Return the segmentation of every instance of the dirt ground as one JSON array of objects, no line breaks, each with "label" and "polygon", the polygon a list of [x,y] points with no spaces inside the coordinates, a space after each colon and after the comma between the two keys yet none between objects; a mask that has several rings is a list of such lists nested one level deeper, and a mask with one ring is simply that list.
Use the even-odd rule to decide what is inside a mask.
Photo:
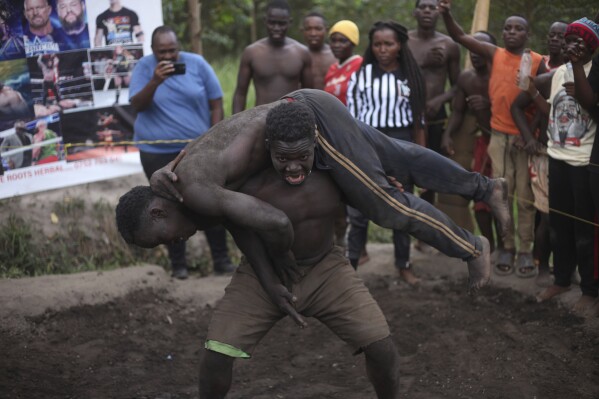
[{"label": "dirt ground", "polygon": [[[186,281],[174,281],[158,266],[146,265],[106,272],[0,281],[0,398],[132,398],[177,399],[197,397],[197,372],[204,338],[213,306],[223,293],[229,277],[190,278]],[[568,310],[580,294],[577,286],[558,300],[538,305],[532,298],[537,289],[532,281],[514,277],[493,277],[492,285],[473,298],[466,294],[466,265],[441,255],[413,253],[413,262],[424,281],[417,290],[399,282],[392,264],[392,245],[373,244],[368,246],[372,258],[359,272],[386,315],[401,356],[402,397],[419,399],[450,398],[599,398],[599,319],[585,319],[574,316]],[[363,356],[352,356],[348,347],[316,320],[308,318],[309,328],[300,331],[289,319],[284,319],[263,340],[252,359],[236,362],[230,398],[336,398],[359,399],[375,397],[364,371]]]}]

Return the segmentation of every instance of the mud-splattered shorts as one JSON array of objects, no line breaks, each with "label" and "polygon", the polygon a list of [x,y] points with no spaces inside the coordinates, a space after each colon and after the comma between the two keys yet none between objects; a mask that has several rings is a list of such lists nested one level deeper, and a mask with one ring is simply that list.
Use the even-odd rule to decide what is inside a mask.
[{"label": "mud-splattered shorts", "polygon": [[[336,247],[319,262],[312,266],[300,266],[302,277],[299,283],[293,285],[292,292],[297,297],[296,310],[303,316],[316,318],[328,327],[339,337],[351,346],[354,351],[358,352],[370,344],[385,338],[390,334],[387,322],[381,310],[360,278],[346,259],[341,248]],[[208,330],[206,348],[232,357],[249,358],[259,342],[276,323],[287,315],[274,305],[260,284],[251,266],[246,262],[242,262],[225,291],[225,295],[215,308]]]}]

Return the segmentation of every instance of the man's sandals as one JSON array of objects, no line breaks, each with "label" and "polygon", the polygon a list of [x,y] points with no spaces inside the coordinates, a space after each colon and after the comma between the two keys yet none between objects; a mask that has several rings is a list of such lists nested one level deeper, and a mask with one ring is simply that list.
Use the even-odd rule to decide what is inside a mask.
[{"label": "man's sandals", "polygon": [[537,276],[538,272],[538,268],[535,264],[531,253],[527,252],[522,252],[524,253],[519,253],[516,261],[515,270],[516,275],[521,278],[529,278]]},{"label": "man's sandals", "polygon": [[504,276],[508,275],[513,273],[514,269],[513,270],[514,258],[514,252],[507,250],[503,249],[499,249],[497,259],[494,266],[494,270],[497,275]]},{"label": "man's sandals", "polygon": [[523,278],[528,278],[535,277],[538,273],[538,269],[535,264],[532,256],[530,253],[526,252],[519,253],[514,266],[514,259],[515,255],[512,251],[501,249],[499,252],[494,269],[496,274],[504,276],[510,274],[515,271],[517,276]]}]

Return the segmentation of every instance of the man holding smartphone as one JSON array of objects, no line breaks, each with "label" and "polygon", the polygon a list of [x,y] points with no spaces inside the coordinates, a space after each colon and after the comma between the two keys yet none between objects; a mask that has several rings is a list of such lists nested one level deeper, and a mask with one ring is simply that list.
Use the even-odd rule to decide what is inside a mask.
[{"label": "man holding smartphone", "polygon": [[[132,105],[138,113],[134,128],[134,141],[138,141],[141,163],[148,180],[154,171],[164,166],[176,157],[189,141],[205,133],[210,127],[223,119],[222,90],[216,75],[211,67],[201,55],[179,51],[179,44],[175,32],[169,26],[160,26],[153,31],[151,42],[152,54],[140,59],[132,73],[129,89],[129,98]],[[226,241],[226,231],[221,226],[205,231],[213,259],[213,266],[216,273],[230,272],[234,270],[229,257]],[[169,255],[174,277],[183,279],[187,277],[187,265],[185,257],[185,242],[168,244]],[[166,140],[167,142],[153,143]]]}]

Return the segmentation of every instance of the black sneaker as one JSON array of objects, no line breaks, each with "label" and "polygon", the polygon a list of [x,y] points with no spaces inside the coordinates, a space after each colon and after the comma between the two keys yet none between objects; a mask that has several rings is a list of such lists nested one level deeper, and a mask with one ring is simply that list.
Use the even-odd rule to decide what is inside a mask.
[{"label": "black sneaker", "polygon": [[213,266],[214,273],[218,275],[221,274],[225,274],[232,273],[236,270],[236,266],[228,259],[223,261],[215,262]]},{"label": "black sneaker", "polygon": [[177,269],[174,269],[172,272],[171,277],[176,278],[182,280],[184,280],[188,278],[188,273],[187,268],[181,268]]}]

